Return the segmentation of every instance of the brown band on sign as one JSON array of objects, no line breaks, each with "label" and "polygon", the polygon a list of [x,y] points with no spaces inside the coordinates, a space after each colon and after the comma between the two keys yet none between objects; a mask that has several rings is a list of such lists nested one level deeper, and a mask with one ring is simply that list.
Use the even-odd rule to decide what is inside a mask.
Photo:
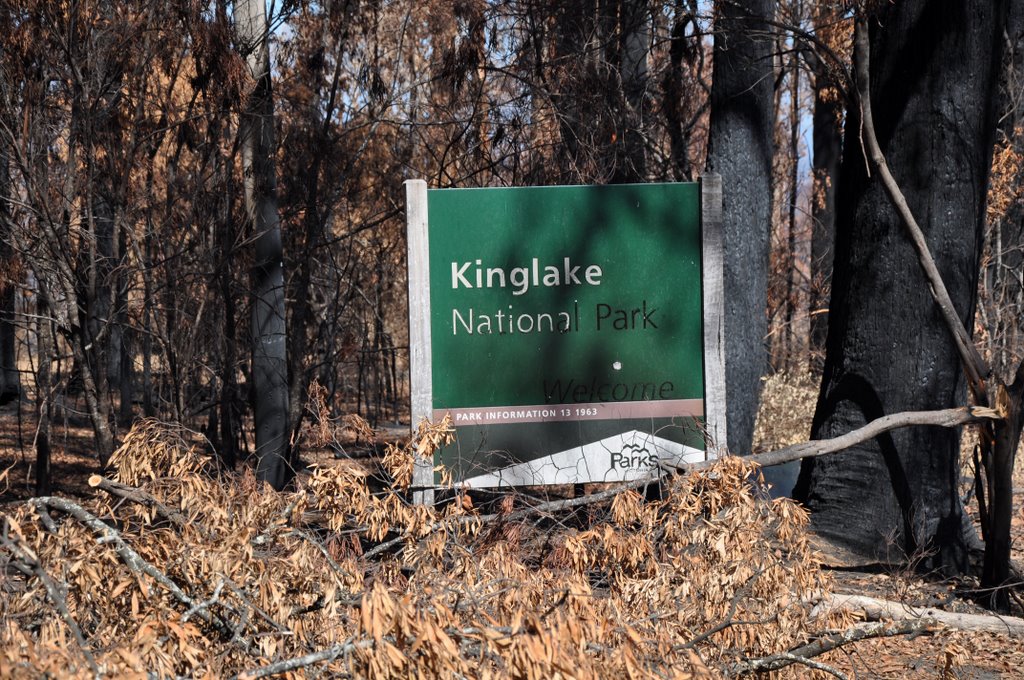
[{"label": "brown band on sign", "polygon": [[432,412],[435,423],[449,413],[455,426],[487,425],[592,420],[616,420],[685,417],[700,417],[704,416],[703,399],[681,399],[640,402],[606,402],[542,405],[436,409]]}]

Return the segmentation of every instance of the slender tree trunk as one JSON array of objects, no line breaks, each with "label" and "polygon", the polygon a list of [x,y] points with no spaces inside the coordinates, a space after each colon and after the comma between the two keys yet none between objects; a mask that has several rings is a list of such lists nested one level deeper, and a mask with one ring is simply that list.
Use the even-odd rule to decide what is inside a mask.
[{"label": "slender tree trunk", "polygon": [[314,319],[310,300],[313,269],[322,231],[319,203],[321,199],[319,178],[321,158],[318,152],[311,161],[305,184],[304,248],[306,255],[296,262],[297,269],[291,320],[290,337],[289,374],[290,385],[289,404],[290,408],[289,419],[293,434],[297,435],[302,422],[305,393],[308,388],[308,378],[304,363],[308,345],[307,337]]},{"label": "slender tree trunk", "polygon": [[[1011,590],[1018,580],[1011,571],[1013,507],[1013,473],[1024,424],[1024,365],[1020,353],[1021,328],[1024,324],[1024,285],[1020,277],[1024,260],[1024,208],[1020,206],[1018,182],[1024,173],[1018,168],[1010,180],[1011,186],[992,187],[998,191],[1011,192],[996,199],[1011,199],[1005,210],[988,225],[987,238],[990,257],[982,276],[986,278],[990,309],[987,327],[993,373],[988,382],[989,402],[998,405],[1005,418],[991,423],[990,442],[983,440],[975,455],[980,523],[985,541],[985,552],[980,586],[990,593],[989,604],[1001,611],[1009,611]],[[1024,87],[1024,4],[1011,1],[1007,17],[998,103],[1000,143],[1019,155],[1024,147],[1020,132],[1024,117],[1020,102]]]},{"label": "slender tree trunk", "polygon": [[15,321],[16,283],[14,276],[18,269],[15,265],[12,244],[13,230],[10,218],[10,207],[9,203],[11,192],[10,164],[6,148],[0,145],[0,261],[4,266],[4,275],[0,283],[0,404],[5,404],[21,397],[20,375],[17,368],[16,348],[16,329]]},{"label": "slender tree trunk", "polygon": [[234,6],[236,30],[254,84],[240,121],[240,135],[243,164],[246,210],[255,234],[255,263],[253,271],[252,342],[252,373],[258,478],[278,489],[282,489],[290,476],[288,456],[288,390],[283,249],[278,212],[274,159],[274,122],[269,51],[269,37],[265,3],[261,0],[242,0]]},{"label": "slender tree trunk", "polygon": [[[823,357],[828,326],[827,312],[831,282],[836,215],[836,199],[842,150],[842,120],[844,105],[840,92],[831,78],[827,62],[818,58],[814,63],[814,94],[812,152],[813,191],[811,203],[812,232],[811,243],[811,300],[810,345],[813,357]],[[829,23],[836,20],[833,12],[826,12],[816,8],[813,12],[816,32],[822,34],[833,29]],[[822,366],[819,358],[817,366]]]},{"label": "slender tree trunk", "polygon": [[[106,366],[96,359],[103,338],[93,335],[91,319],[97,299],[95,295],[97,270],[96,259],[97,236],[95,214],[95,185],[78,170],[78,164],[88,159],[86,140],[91,109],[81,98],[82,93],[76,92],[76,98],[72,101],[68,148],[67,170],[62,191],[62,208],[59,219],[44,224],[51,256],[43,269],[37,270],[40,295],[53,316],[56,327],[70,347],[74,366],[81,383],[96,442],[96,454],[101,466],[105,466],[114,449],[114,435],[111,427]],[[77,263],[66,250],[72,241],[71,224],[76,213],[84,218],[84,226],[88,233],[80,247]],[[34,180],[36,193],[48,185],[45,157],[39,157]],[[44,201],[43,194],[37,193],[37,201]],[[87,214],[81,215],[83,205]]]},{"label": "slender tree trunk", "polygon": [[[554,59],[568,59],[574,56],[578,69],[573,73],[560,74],[559,82],[554,83],[551,98],[557,115],[560,138],[558,158],[560,181],[564,182],[570,178],[579,182],[581,171],[587,164],[585,158],[587,144],[583,129],[584,119],[588,117],[586,96],[572,96],[572,85],[586,79],[594,70],[591,40],[595,38],[596,30],[597,0],[564,0],[554,5],[553,33],[548,51]],[[592,118],[586,122],[596,126],[601,122]]]},{"label": "slender tree trunk", "polygon": [[36,496],[48,495],[51,491],[52,483],[50,437],[52,408],[51,399],[52,388],[51,381],[51,362],[55,345],[51,318],[48,318],[48,309],[41,295],[37,297],[36,337],[37,341],[37,364],[35,380],[37,429],[35,438],[36,458]]},{"label": "slender tree trunk", "polygon": [[220,447],[219,452],[228,467],[233,468],[237,460],[238,426],[237,420],[238,387],[236,379],[237,361],[237,343],[235,335],[236,313],[231,283],[231,275],[228,261],[224,260],[222,264],[224,270],[221,274],[221,292],[224,304],[224,347],[220,402]]},{"label": "slender tree trunk", "polygon": [[[222,167],[224,182],[228,183],[222,208],[219,244],[218,244],[220,268],[218,277],[219,289],[223,305],[223,351],[221,367],[220,426],[220,441],[219,454],[229,468],[234,468],[238,455],[238,434],[239,430],[238,415],[239,391],[237,382],[238,354],[236,330],[237,316],[234,293],[233,260],[234,234],[230,212],[230,187],[233,180],[229,171]],[[227,163],[222,157],[218,162]]]},{"label": "slender tree trunk", "polygon": [[[1006,3],[987,0],[907,0],[881,8],[870,26],[870,68],[872,111],[881,149],[923,232],[960,318],[969,329],[972,325],[987,184],[994,129],[994,90]],[[847,137],[838,200],[835,260],[825,372],[811,436],[831,439],[890,412],[949,408],[962,402],[964,393],[959,352],[931,294],[903,224],[876,174],[867,176],[864,151],[855,137]],[[812,524],[819,534],[866,560],[883,561],[915,556],[923,567],[959,571],[967,568],[967,535],[959,494],[959,438],[954,430],[917,428],[888,433],[841,454],[804,461],[795,495],[811,509]],[[851,110],[847,130],[859,130],[860,112]]]},{"label": "slender tree trunk", "polygon": [[83,221],[88,225],[87,247],[81,249],[79,261],[79,285],[77,291],[79,326],[72,331],[76,339],[72,342],[77,371],[80,375],[87,403],[97,431],[101,460],[104,464],[113,451],[113,432],[109,434],[110,448],[101,443],[108,438],[101,430],[110,430],[110,341],[113,328],[112,311],[112,287],[114,223],[113,206],[107,198],[98,196],[98,190],[92,178],[87,185],[89,212]]},{"label": "slender tree trunk", "polygon": [[122,311],[119,315],[118,322],[121,330],[117,347],[119,364],[118,386],[119,390],[119,399],[118,426],[126,431],[131,425],[133,416],[134,384],[134,369],[131,344],[126,322],[126,316]]},{"label": "slender tree trunk", "polygon": [[151,269],[151,264],[153,260],[153,238],[151,224],[147,224],[143,240],[144,260],[142,260],[143,295],[144,299],[143,313],[142,374],[142,400],[143,414],[148,418],[156,417],[156,411],[153,396],[154,389],[152,360],[153,356],[153,337],[158,332],[153,308],[156,304]]},{"label": "slender tree trunk", "polygon": [[129,327],[128,306],[128,287],[125,266],[127,262],[127,236],[125,228],[117,228],[117,247],[116,256],[119,263],[115,277],[115,287],[114,303],[115,307],[113,331],[117,334],[112,337],[111,350],[115,355],[117,365],[116,380],[116,385],[119,391],[119,402],[118,425],[125,430],[130,427],[133,415],[134,385],[134,370],[133,347],[134,334]]},{"label": "slender tree trunk", "polygon": [[725,327],[728,448],[737,455],[750,452],[762,378],[767,366],[765,339],[767,331],[766,296],[771,210],[771,168],[773,152],[773,40],[765,20],[772,17],[775,3],[768,0],[742,0],[718,3],[714,43],[714,73],[711,94],[708,169],[721,174],[723,186]]}]

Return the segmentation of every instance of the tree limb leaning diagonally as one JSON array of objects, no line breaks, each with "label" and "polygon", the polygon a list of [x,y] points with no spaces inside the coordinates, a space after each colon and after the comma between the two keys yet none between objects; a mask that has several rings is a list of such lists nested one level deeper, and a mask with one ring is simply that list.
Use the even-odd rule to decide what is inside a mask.
[{"label": "tree limb leaning diagonally", "polygon": [[879,145],[875,129],[871,106],[869,69],[870,63],[867,22],[865,18],[859,16],[855,25],[855,79],[860,106],[864,140],[871,165],[878,173],[884,188],[906,227],[928,281],[932,294],[955,341],[975,396],[985,395],[984,382],[992,371],[975,346],[957,313],[925,240],[924,235],[888,165]]},{"label": "tree limb leaning diagonally", "polygon": [[[120,533],[78,504],[59,497],[38,497],[30,501],[34,507],[44,513],[48,507],[73,517],[99,536],[102,541],[109,542],[127,567],[138,574],[145,574],[155,580],[166,589],[182,604],[190,608],[196,606],[196,601],[168,576],[148,562],[124,540]],[[228,624],[219,617],[202,608],[197,614],[201,619],[227,637],[234,637],[234,632]]]},{"label": "tree limb leaning diagonally", "polygon": [[877,171],[882,184],[906,228],[928,281],[930,289],[958,349],[975,403],[983,407],[991,406],[998,415],[982,432],[977,475],[987,486],[979,485],[978,499],[982,533],[986,545],[981,585],[993,588],[993,604],[1003,610],[1008,604],[1008,596],[1003,586],[1009,581],[1010,561],[1010,520],[1012,513],[1012,485],[1010,479],[1024,421],[1024,362],[1019,366],[1014,384],[1008,385],[998,376],[992,376],[992,370],[971,340],[968,331],[958,316],[926,243],[923,233],[889,167],[879,145],[873,119],[870,92],[870,47],[866,17],[859,16],[855,22],[854,43],[855,78],[861,111],[863,139],[871,167]]}]

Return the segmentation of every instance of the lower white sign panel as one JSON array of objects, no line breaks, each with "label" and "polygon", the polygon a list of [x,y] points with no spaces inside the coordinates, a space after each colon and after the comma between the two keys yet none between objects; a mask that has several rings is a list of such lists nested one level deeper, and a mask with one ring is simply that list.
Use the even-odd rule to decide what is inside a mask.
[{"label": "lower white sign panel", "polygon": [[632,430],[597,441],[463,480],[461,485],[472,488],[585,483],[607,483],[634,480],[649,476],[658,468],[659,463],[680,464],[703,461],[707,455],[704,451],[637,430]]}]

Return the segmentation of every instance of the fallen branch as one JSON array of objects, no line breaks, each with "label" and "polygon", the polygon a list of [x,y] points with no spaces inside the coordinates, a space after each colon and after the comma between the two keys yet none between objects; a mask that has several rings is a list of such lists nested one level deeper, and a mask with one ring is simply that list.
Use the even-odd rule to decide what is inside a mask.
[{"label": "fallen branch", "polygon": [[869,620],[881,620],[886,619],[905,622],[922,621],[931,621],[956,630],[994,633],[1017,637],[1024,636],[1024,619],[1009,616],[972,614],[949,612],[929,607],[916,607],[900,602],[878,599],[860,595],[830,595],[823,598],[810,614],[812,618],[833,610],[843,608],[863,613]]},{"label": "fallen branch", "polygon": [[[625,491],[644,487],[657,482],[670,472],[666,471],[623,483],[604,491],[568,499],[549,501],[520,509],[510,513],[495,513],[487,515],[469,515],[436,522],[429,528],[428,533],[450,526],[475,522],[484,523],[499,521],[512,522],[538,515],[550,514],[564,510],[602,502],[611,499]],[[363,559],[368,560],[404,542],[409,537],[406,531],[364,552]],[[698,464],[702,469],[714,465],[718,459],[712,459]],[[675,470],[682,469],[672,466],[665,466]]]},{"label": "fallen branch", "polygon": [[[810,441],[798,444],[775,451],[753,455],[751,459],[764,467],[777,465],[801,459],[820,456],[841,451],[878,436],[893,429],[916,425],[954,427],[974,422],[999,419],[1000,415],[994,410],[987,408],[966,406],[957,408],[932,411],[916,411],[895,413],[880,417],[855,430],[831,439]],[[686,469],[697,469],[706,465],[698,463]]]},{"label": "fallen branch", "polygon": [[34,554],[16,541],[9,538],[9,525],[5,517],[2,534],[0,534],[0,544],[9,551],[15,559],[10,565],[27,576],[33,575],[37,577],[44,587],[50,600],[61,616],[70,630],[84,656],[90,668],[96,676],[100,676],[100,670],[95,659],[88,646],[80,627],[68,609],[65,596],[66,586],[57,583],[42,566]]},{"label": "fallen branch", "polygon": [[[190,609],[196,606],[196,601],[181,589],[174,581],[143,558],[124,540],[120,533],[78,504],[58,497],[40,497],[29,501],[37,510],[44,513],[48,507],[75,518],[99,536],[101,542],[111,543],[124,564],[136,574],[146,574],[163,586],[181,603]],[[196,613],[203,621],[212,626],[219,632],[229,638],[235,637],[235,633],[225,621],[200,607]]]},{"label": "fallen branch", "polygon": [[373,640],[359,640],[337,644],[320,651],[270,664],[259,668],[246,671],[235,676],[235,680],[253,680],[283,673],[306,667],[315,663],[330,661],[351,653],[359,649],[363,649],[373,646]]},{"label": "fallen branch", "polygon": [[[609,500],[627,490],[632,490],[644,487],[658,482],[665,475],[656,473],[640,479],[623,483],[607,490],[570,499],[551,501],[528,507],[506,514],[495,514],[479,517],[480,521],[491,521],[499,519],[510,522],[539,514],[547,514]],[[703,467],[686,469],[704,469],[717,463],[719,459],[711,459],[697,464]]]},{"label": "fallen branch", "polygon": [[732,677],[753,673],[767,672],[778,670],[794,663],[799,663],[828,672],[839,677],[844,677],[833,669],[822,668],[810,659],[848,644],[867,639],[917,634],[933,631],[939,625],[933,618],[923,617],[918,619],[886,623],[876,622],[860,623],[847,630],[826,634],[811,642],[786,652],[755,659],[751,659],[736,665],[728,673]]},{"label": "fallen branch", "polygon": [[[840,680],[848,680],[848,676],[832,666],[816,661],[811,658],[788,652],[773,655],[767,659],[774,661],[771,665],[772,669],[777,667],[780,668],[790,664],[800,664],[832,675]],[[754,671],[741,671],[744,673]]]}]

